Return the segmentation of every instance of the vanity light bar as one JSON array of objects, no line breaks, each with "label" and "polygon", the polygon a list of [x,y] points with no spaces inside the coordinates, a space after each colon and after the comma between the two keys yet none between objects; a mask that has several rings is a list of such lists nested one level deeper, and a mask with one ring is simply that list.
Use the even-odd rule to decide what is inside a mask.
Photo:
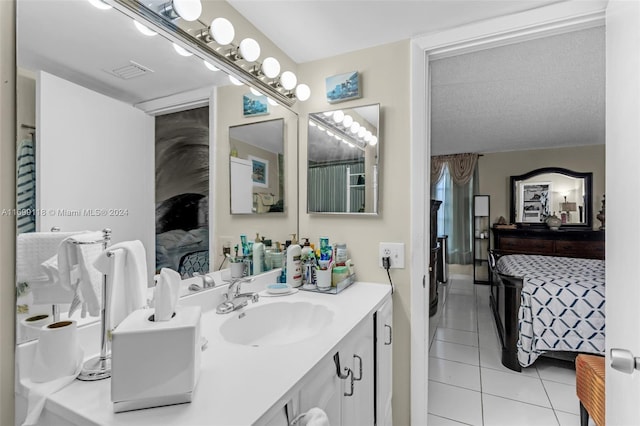
[{"label": "vanity light bar", "polygon": [[106,3],[133,19],[138,21],[153,31],[157,32],[171,41],[184,47],[188,46],[194,55],[233,76],[240,82],[256,89],[272,99],[290,107],[295,103],[296,99],[294,92],[284,93],[258,77],[224,54],[219,52],[208,45],[205,38],[199,39],[177,26],[174,22],[168,21],[154,11],[136,0],[105,0]]},{"label": "vanity light bar", "polygon": [[321,118],[309,115],[309,125],[312,127],[316,126],[319,130],[324,131],[326,127],[332,130],[326,130],[326,132],[329,136],[337,140],[337,142],[345,143],[352,147],[365,151],[365,149],[360,141],[356,140],[344,130],[336,126],[332,121],[331,115]]}]

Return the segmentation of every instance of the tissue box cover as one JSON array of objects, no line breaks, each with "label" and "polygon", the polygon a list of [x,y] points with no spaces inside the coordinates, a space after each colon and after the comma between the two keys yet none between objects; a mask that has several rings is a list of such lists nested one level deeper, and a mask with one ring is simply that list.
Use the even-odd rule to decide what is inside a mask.
[{"label": "tissue box cover", "polygon": [[114,411],[117,412],[190,402],[196,384],[200,369],[201,340],[200,333],[201,311],[200,307],[177,307],[174,317],[168,321],[154,322],[149,319],[155,312],[149,308],[135,311],[122,321],[112,333],[112,362],[111,399],[114,403]]}]

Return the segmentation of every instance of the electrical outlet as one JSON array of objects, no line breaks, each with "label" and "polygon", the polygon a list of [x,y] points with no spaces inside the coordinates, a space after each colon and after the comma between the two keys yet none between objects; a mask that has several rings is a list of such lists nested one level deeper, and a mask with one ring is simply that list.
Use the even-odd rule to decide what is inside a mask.
[{"label": "electrical outlet", "polygon": [[405,243],[395,243],[381,242],[379,245],[379,267],[383,269],[382,260],[383,257],[390,257],[390,269],[401,269],[405,268]]},{"label": "electrical outlet", "polygon": [[230,255],[233,247],[232,248],[233,237],[227,236],[220,236],[219,238],[218,236],[219,246],[222,250],[221,255],[224,256],[226,251],[228,251]]}]

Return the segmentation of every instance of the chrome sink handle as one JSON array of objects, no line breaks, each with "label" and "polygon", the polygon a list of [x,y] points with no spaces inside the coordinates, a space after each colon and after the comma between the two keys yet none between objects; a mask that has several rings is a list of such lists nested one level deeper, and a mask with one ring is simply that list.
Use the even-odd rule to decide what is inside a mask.
[{"label": "chrome sink handle", "polygon": [[214,288],[216,285],[214,278],[206,273],[203,274],[198,272],[194,272],[192,277],[200,277],[202,280],[202,288]]}]

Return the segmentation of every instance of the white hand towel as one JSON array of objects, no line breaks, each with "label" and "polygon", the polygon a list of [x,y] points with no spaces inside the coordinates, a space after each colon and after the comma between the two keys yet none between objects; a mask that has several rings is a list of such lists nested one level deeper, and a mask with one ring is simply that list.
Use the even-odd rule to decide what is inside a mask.
[{"label": "white hand towel", "polygon": [[60,283],[65,288],[73,290],[75,294],[75,299],[69,311],[69,315],[73,314],[78,305],[77,301],[81,301],[83,318],[87,310],[91,316],[99,316],[101,307],[102,281],[102,275],[93,265],[94,261],[104,252],[103,243],[89,244],[75,244],[97,242],[103,239],[103,232],[87,232],[80,234],[74,235],[63,240],[58,249],[58,267]]},{"label": "white hand towel", "polygon": [[293,425],[299,424],[302,426],[331,426],[327,415],[325,411],[317,407],[315,407],[310,409],[306,412],[299,415],[290,423]]},{"label": "white hand towel", "polygon": [[57,254],[61,241],[79,232],[34,232],[18,234],[16,246],[16,274],[17,282],[25,282],[45,280],[47,276],[45,270],[42,269],[41,264],[53,256]]},{"label": "white hand towel", "polygon": [[[147,303],[146,293],[147,289],[147,276],[146,255],[144,247],[141,242],[136,240],[115,244],[109,248],[96,259],[94,265],[98,270],[107,275],[107,289],[109,296],[108,300],[107,313],[108,318],[107,323],[109,329],[113,329],[132,312],[138,309],[146,307]],[[108,252],[114,253],[111,257],[107,256]]]},{"label": "white hand towel", "polygon": [[47,399],[51,395],[73,382],[80,373],[82,369],[83,362],[83,353],[82,349],[78,349],[78,353],[77,358],[79,361],[74,373],[70,375],[61,377],[44,383],[35,383],[28,379],[22,379],[23,386],[29,388],[27,412],[26,418],[22,425],[25,426],[37,424]]},{"label": "white hand towel", "polygon": [[161,268],[160,275],[155,289],[154,298],[155,311],[154,316],[155,321],[166,321],[170,320],[175,310],[178,299],[181,279],[181,275],[176,271],[166,268]]}]

